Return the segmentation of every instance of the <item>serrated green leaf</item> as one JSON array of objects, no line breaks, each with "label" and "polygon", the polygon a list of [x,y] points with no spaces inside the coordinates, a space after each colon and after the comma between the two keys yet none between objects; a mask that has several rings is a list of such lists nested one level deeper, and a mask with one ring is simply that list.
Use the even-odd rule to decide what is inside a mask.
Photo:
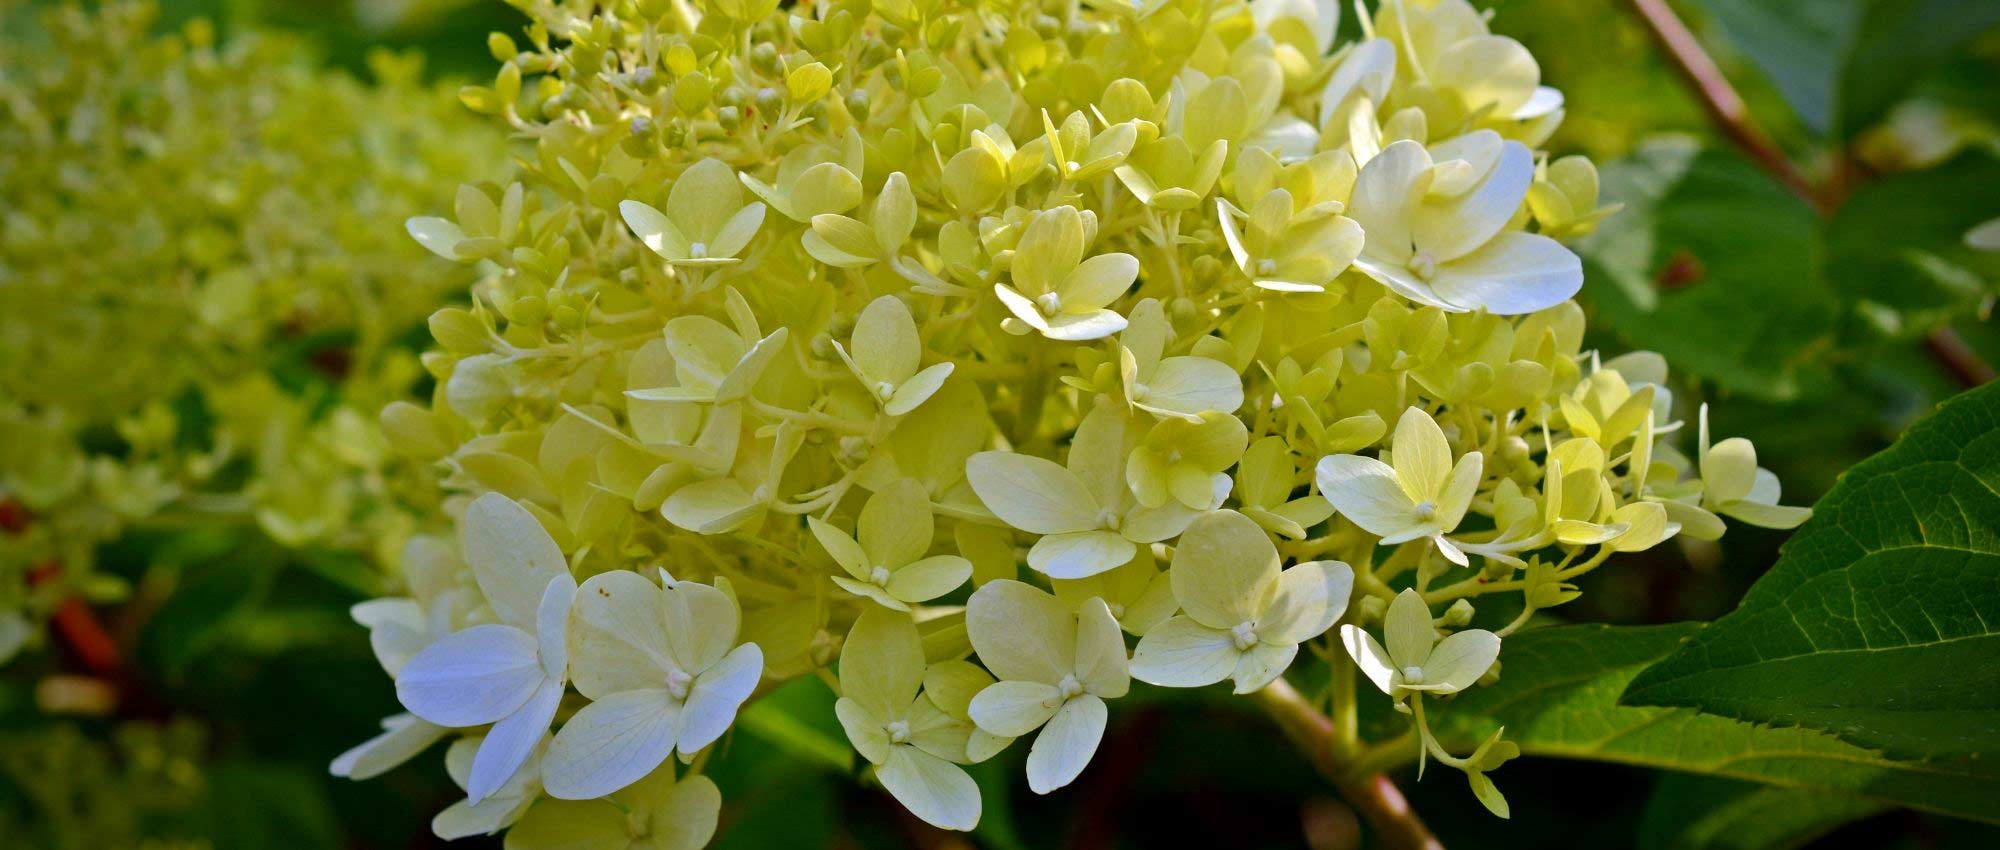
[{"label": "serrated green leaf", "polygon": [[1780,850],[1802,846],[1843,824],[1879,813],[1889,807],[1879,802],[1803,789],[1775,787],[1748,782],[1684,774],[1661,776],[1643,812],[1638,833],[1638,850]]},{"label": "serrated green leaf", "polygon": [[1865,746],[1921,757],[1969,756],[2000,749],[2000,614],[2000,438],[2000,385],[1990,384],[1948,401],[1885,451],[1849,471],[1815,508],[1815,515],[1786,546],[1777,564],[1751,588],[1738,608],[1635,680],[1623,700],[1632,705],[1684,706],[1761,723],[1811,726]]},{"label": "serrated green leaf", "polygon": [[[1526,755],[1612,762],[1835,793],[1990,822],[2000,822],[1991,802],[2000,791],[2000,777],[1993,768],[1960,761],[1911,762],[1893,760],[1822,733],[1798,728],[1773,728],[1684,709],[1618,705],[1617,698],[1637,672],[1668,654],[1702,627],[1697,623],[1642,627],[1579,625],[1530,630],[1509,638],[1502,657],[1502,677],[1496,685],[1470,690],[1435,711],[1435,728],[1448,749],[1469,750],[1500,726]],[[1504,770],[1494,775],[1504,791],[1507,784]]]}]

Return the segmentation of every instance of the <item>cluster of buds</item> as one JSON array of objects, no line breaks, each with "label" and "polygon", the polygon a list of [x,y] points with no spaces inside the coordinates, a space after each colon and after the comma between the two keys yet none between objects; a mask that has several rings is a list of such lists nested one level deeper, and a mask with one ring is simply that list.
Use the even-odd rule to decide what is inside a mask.
[{"label": "cluster of buds", "polygon": [[[467,797],[434,824],[445,837],[509,829],[509,847],[704,844],[721,798],[700,768],[745,701],[785,680],[815,675],[837,691],[836,715],[875,780],[920,819],[947,829],[972,829],[982,802],[966,766],[1028,738],[1027,783],[1044,794],[1081,776],[1131,679],[1166,687],[1271,688],[1298,659],[1360,668],[1335,682],[1373,682],[1412,718],[1429,755],[1465,771],[1488,806],[1505,809],[1486,773],[1515,752],[1500,740],[1459,758],[1430,736],[1423,708],[1493,676],[1503,637],[1576,594],[1570,582],[1615,554],[1723,532],[1719,515],[1779,528],[1802,521],[1742,439],[1677,454],[1668,437],[1680,426],[1660,357],[1585,352],[1580,260],[1562,244],[1606,216],[1590,162],[1538,153],[1564,114],[1529,53],[1463,0],[1387,2],[1358,22],[1359,42],[1336,45],[1339,6],[1307,0],[1159,0],[1078,4],[838,0],[779,10],[775,0],[515,2],[532,17],[527,46],[493,35],[498,77],[462,97],[534,143],[514,182],[468,186],[453,218],[413,218],[409,232],[434,253],[481,270],[472,305],[432,316],[434,403],[385,411],[391,441],[433,461],[451,497],[406,558],[410,594],[358,607],[408,712],[334,765],[340,775],[372,776],[444,738]],[[1474,600],[1492,593],[1523,597],[1520,617],[1481,629]]]},{"label": "cluster of buds", "polygon": [[420,494],[437,489],[428,475],[397,476],[372,414],[425,379],[410,337],[427,315],[462,291],[473,276],[414,271],[426,254],[383,223],[421,211],[468,173],[493,169],[504,156],[503,138],[458,107],[450,93],[422,84],[419,61],[385,54],[372,58],[374,84],[318,69],[295,40],[247,34],[220,44],[202,19],[158,37],[154,5],[125,2],[86,10],[65,4],[42,12],[40,32],[0,42],[0,195],[8,199],[0,213],[0,503],[19,519],[0,533],[0,661],[38,634],[36,624],[65,599],[112,600],[126,591],[118,579],[93,570],[97,546],[140,523],[254,523],[282,544],[366,549],[381,540],[392,557],[409,522],[392,509],[400,481]]}]

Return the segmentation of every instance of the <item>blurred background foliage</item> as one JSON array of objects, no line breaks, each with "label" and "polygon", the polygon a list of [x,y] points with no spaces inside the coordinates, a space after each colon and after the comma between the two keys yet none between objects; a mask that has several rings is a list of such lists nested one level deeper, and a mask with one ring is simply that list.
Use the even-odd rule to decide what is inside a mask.
[{"label": "blurred background foliage", "polygon": [[[1649,347],[1667,355],[1691,400],[1714,400],[1718,431],[1750,437],[1789,489],[1786,503],[1807,503],[1940,400],[1986,378],[2000,355],[2000,330],[1991,319],[2000,259],[1965,246],[1966,230],[2000,214],[2000,4],[1989,0],[1676,0],[1674,9],[1746,104],[1757,134],[1795,170],[1787,181],[1724,132],[1637,10],[1651,0],[1492,0],[1496,31],[1519,38],[1542,62],[1544,80],[1566,91],[1570,117],[1550,148],[1589,154],[1603,165],[1606,197],[1627,207],[1583,245],[1594,344],[1606,353]],[[97,610],[123,661],[110,678],[85,673],[72,646],[24,653],[0,673],[0,835],[8,847],[390,848],[433,845],[426,819],[459,795],[435,759],[420,759],[380,780],[355,784],[327,776],[327,761],[367,735],[396,702],[347,606],[375,593],[382,577],[357,553],[288,550],[249,525],[126,535],[99,552],[101,567],[136,588],[128,601]],[[807,679],[755,704],[711,770],[729,802],[715,847],[1185,847],[1357,847],[1357,822],[1266,720],[1197,696],[1144,691],[1114,721],[1089,781],[1046,798],[1019,787],[1021,748],[972,769],[987,793],[988,815],[969,840],[933,832],[855,781],[823,687]],[[1446,846],[1705,848],[1798,847],[2000,847],[2000,830],[1847,797],[1603,764],[1527,758],[1500,779],[1515,804],[1511,821],[1491,820],[1449,775],[1404,787]],[[162,0],[162,30],[207,16],[223,33],[272,28],[301,35],[332,65],[360,71],[377,46],[418,50],[432,76],[475,83],[491,71],[485,33],[517,30],[522,18],[497,0]],[[1785,534],[1744,528],[1720,545],[1686,541],[1593,574],[1567,619],[1632,624],[1716,618],[1772,563]],[[32,4],[0,3],[0,33],[32,40]]]}]

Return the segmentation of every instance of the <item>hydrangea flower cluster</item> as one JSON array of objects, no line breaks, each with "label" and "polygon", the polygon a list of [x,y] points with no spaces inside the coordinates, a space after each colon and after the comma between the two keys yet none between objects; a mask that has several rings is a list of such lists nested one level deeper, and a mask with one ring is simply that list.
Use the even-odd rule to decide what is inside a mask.
[{"label": "hydrangea flower cluster", "polygon": [[417,63],[389,55],[375,57],[375,85],[315,69],[291,40],[247,35],[219,45],[203,20],[162,38],[151,35],[157,11],[147,3],[117,3],[88,11],[65,5],[42,13],[44,39],[8,39],[0,48],[0,148],[8,152],[0,183],[0,445],[0,659],[13,654],[51,607],[80,594],[101,602],[121,589],[92,570],[96,546],[130,525],[173,512],[256,522],[278,541],[364,548],[382,540],[393,557],[408,520],[382,510],[401,480],[426,504],[435,485],[427,474],[395,478],[390,449],[373,426],[374,412],[424,378],[409,333],[472,278],[415,269],[424,252],[381,223],[417,213],[469,172],[490,168],[504,156],[503,140],[438,90],[420,84]]},{"label": "hydrangea flower cluster", "polygon": [[[438,255],[481,269],[473,305],[433,315],[434,404],[384,414],[394,443],[433,447],[458,527],[411,543],[408,594],[358,607],[408,712],[334,765],[336,774],[371,776],[446,738],[467,799],[438,817],[443,837],[507,830],[509,847],[699,847],[714,830],[719,797],[700,769],[746,700],[786,679],[816,675],[837,691],[836,715],[875,780],[924,822],[961,831],[978,823],[982,800],[964,769],[1026,739],[1028,785],[1045,794],[1080,777],[1130,683],[1266,692],[1298,661],[1333,666],[1333,703],[1351,707],[1365,678],[1410,716],[1427,756],[1463,770],[1496,812],[1506,805],[1485,774],[1515,752],[1500,739],[1462,757],[1435,744],[1424,711],[1496,674],[1501,642],[1613,554],[1723,532],[1722,516],[1778,528],[1801,522],[1746,441],[1701,439],[1693,459],[1670,446],[1679,423],[1660,357],[1585,352],[1579,259],[1561,244],[1606,215],[1589,162],[1537,153],[1564,113],[1530,55],[1462,0],[1386,3],[1359,21],[1360,42],[1336,46],[1338,6],[1301,0],[1158,0],[1087,5],[840,0],[779,11],[775,2],[517,3],[534,18],[526,45],[493,35],[499,75],[462,96],[534,143],[514,183],[472,186],[454,218],[413,218],[409,232]],[[1473,600],[1495,593],[1523,600],[1514,621],[1476,629]]]}]

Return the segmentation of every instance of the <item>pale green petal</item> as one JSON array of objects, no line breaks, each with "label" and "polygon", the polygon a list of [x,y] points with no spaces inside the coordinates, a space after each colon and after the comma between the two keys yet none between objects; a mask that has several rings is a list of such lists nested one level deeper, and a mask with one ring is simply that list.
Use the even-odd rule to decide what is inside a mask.
[{"label": "pale green petal", "polygon": [[925,670],[923,690],[927,698],[947,714],[968,720],[969,704],[976,695],[995,681],[989,673],[969,661],[957,660],[932,664]]},{"label": "pale green petal", "polygon": [[1204,626],[1186,615],[1172,617],[1150,629],[1140,641],[1131,661],[1131,675],[1144,682],[1165,687],[1198,687],[1216,683],[1231,675],[1241,654],[1235,647],[1229,631]]},{"label": "pale green petal", "polygon": [[920,481],[905,478],[881,488],[868,499],[858,519],[858,541],[869,559],[867,567],[884,566],[893,569],[916,561],[930,548],[934,533],[934,520],[928,495]]},{"label": "pale green petal", "polygon": [[549,747],[543,766],[543,783],[548,794],[559,799],[584,800],[605,796],[629,785],[655,770],[669,755],[675,746],[680,725],[680,706],[664,689],[631,691],[614,694],[585,706],[560,729]]},{"label": "pale green petal", "polygon": [[914,815],[925,822],[940,829],[969,831],[977,824],[982,808],[977,784],[961,768],[911,746],[896,746],[876,774],[885,788]]},{"label": "pale green petal", "polygon": [[761,203],[751,203],[730,216],[716,233],[713,242],[706,246],[706,254],[711,258],[733,258],[747,246],[760,228],[765,218],[766,206]]},{"label": "pale green petal", "polygon": [[1406,408],[1399,420],[1393,434],[1391,465],[1402,488],[1412,502],[1432,501],[1438,498],[1448,480],[1453,462],[1453,456],[1441,429],[1430,415],[1418,407]]},{"label": "pale green petal", "polygon": [[1755,526],[1781,530],[1795,528],[1811,517],[1813,511],[1807,507],[1787,506],[1767,504],[1745,500],[1723,503],[1718,507],[1722,514]]},{"label": "pale green petal", "polygon": [[1064,702],[1060,690],[1052,684],[1023,681],[999,681],[981,690],[969,703],[968,714],[979,728],[993,734],[1011,738],[1028,734],[1046,723]]},{"label": "pale green petal", "polygon": [[1107,708],[1102,699],[1087,693],[1075,696],[1062,704],[1034,741],[1026,764],[1029,786],[1035,793],[1046,794],[1071,783],[1088,764],[1101,741],[1107,720]]},{"label": "pale green petal", "polygon": [[1231,675],[1235,685],[1234,692],[1238,694],[1247,694],[1261,689],[1281,676],[1297,655],[1298,644],[1287,644],[1280,646],[1264,643],[1257,643],[1241,654]]},{"label": "pale green petal", "polygon": [[893,597],[911,603],[925,602],[947,594],[964,584],[972,575],[972,563],[961,556],[939,555],[916,561],[893,571],[887,589]]},{"label": "pale green petal", "polygon": [[842,697],[835,703],[835,713],[852,745],[872,764],[881,764],[887,761],[892,744],[884,727],[885,721],[878,716],[870,713],[852,698]]},{"label": "pale green petal", "polygon": [[537,609],[550,579],[568,572],[568,565],[555,542],[534,515],[513,500],[496,493],[486,493],[468,505],[460,519],[460,542],[465,562],[470,565],[486,599],[503,622],[528,630],[534,629]]},{"label": "pale green petal", "polygon": [[1074,666],[1075,674],[1088,693],[1107,698],[1117,698],[1125,695],[1129,688],[1129,665],[1122,630],[1105,602],[1098,597],[1085,602],[1078,611],[1077,657]]},{"label": "pale green petal", "polygon": [[818,518],[808,516],[808,528],[814,537],[826,550],[836,563],[854,579],[860,581],[868,581],[873,564],[862,547],[845,532]]},{"label": "pale green petal", "polygon": [[1341,625],[1340,631],[1342,642],[1348,653],[1367,678],[1386,694],[1392,694],[1395,680],[1394,672],[1395,666],[1387,652],[1373,636],[1354,624]]},{"label": "pale green petal", "polygon": [[1710,505],[1718,505],[1745,498],[1750,494],[1756,483],[1757,460],[1753,444],[1744,438],[1729,438],[1716,443],[1700,460],[1700,473],[1706,490],[1705,496]]},{"label": "pale green petal", "polygon": [[869,303],[857,317],[853,333],[852,354],[857,365],[870,381],[883,381],[893,385],[899,384],[915,374],[920,364],[922,348],[915,320],[902,300],[893,296],[882,296]]},{"label": "pale green petal", "polygon": [[1053,578],[1072,579],[1095,575],[1114,568],[1130,560],[1135,551],[1134,543],[1118,533],[1104,530],[1095,530],[1044,536],[1030,549],[1027,560],[1031,567]]},{"label": "pale green petal", "polygon": [[1345,611],[1352,591],[1353,571],[1347,564],[1337,561],[1314,561],[1296,565],[1282,572],[1272,603],[1257,620],[1256,632],[1264,642],[1280,645],[1301,643],[1326,633]]},{"label": "pale green petal", "polygon": [[955,718],[941,710],[929,698],[919,698],[911,704],[907,719],[909,726],[908,743],[929,754],[953,763],[968,763],[967,746],[970,735],[976,730],[970,721]]},{"label": "pale green petal", "polygon": [[1540,311],[1564,302],[1580,290],[1583,280],[1581,261],[1578,256],[1554,240],[1541,235],[1507,231],[1496,236],[1477,251],[1441,266],[1428,286],[1431,292],[1454,311],[1482,309],[1497,315],[1520,315]]},{"label": "pale green petal", "polygon": [[1013,527],[1036,534],[1053,534],[1091,530],[1099,525],[1099,505],[1070,470],[1043,458],[1003,451],[975,453],[967,462],[966,475],[976,494],[992,513]]},{"label": "pale green petal", "polygon": [[888,401],[883,404],[884,412],[892,416],[901,416],[910,412],[932,397],[943,385],[953,372],[956,364],[949,362],[940,362],[924,368],[898,386]]},{"label": "pale green petal", "polygon": [[1375,459],[1354,455],[1334,455],[1322,459],[1317,466],[1316,481],[1320,492],[1338,513],[1371,534],[1384,537],[1405,532],[1422,524],[1415,516],[1416,506],[1404,491],[1393,468]]},{"label": "pale green petal", "polygon": [[1133,255],[1122,253],[1110,253],[1096,256],[1082,262],[1061,284],[1060,293],[1064,311],[1074,313],[1096,311],[1112,303],[1136,280],[1140,265]]},{"label": "pale green petal", "polygon": [[679,581],[664,589],[662,597],[668,643],[672,656],[688,674],[698,674],[714,665],[735,646],[740,626],[740,612],[734,599],[716,587],[695,582]]},{"label": "pale green petal", "polygon": [[666,636],[662,590],[646,578],[628,570],[614,570],[591,577],[578,589],[570,631],[571,675],[579,692],[594,699],[621,691],[657,687],[673,664]]},{"label": "pale green petal", "polygon": [[999,679],[1054,684],[1073,671],[1077,626],[1073,612],[1057,598],[1028,584],[1006,579],[989,582],[974,593],[966,605],[965,623],[970,641],[981,662]]},{"label": "pale green petal", "polygon": [[1438,639],[1430,611],[1420,595],[1414,589],[1405,589],[1392,601],[1384,618],[1384,629],[1388,654],[1397,668],[1425,665]]},{"label": "pale green petal", "polygon": [[1213,628],[1226,630],[1240,623],[1254,620],[1274,591],[1279,578],[1279,555],[1265,532],[1251,520],[1234,511],[1219,511],[1203,515],[1187,528],[1175,549],[1171,570],[1174,593],[1182,609],[1195,620]]},{"label": "pale green petal", "polygon": [[925,659],[917,627],[908,614],[870,605],[856,620],[842,648],[839,674],[842,695],[872,716],[884,720],[900,716],[917,694],[923,680]]},{"label": "pale green petal", "polygon": [[719,159],[707,158],[686,169],[672,184],[665,213],[677,225],[690,241],[714,241],[713,236],[720,231],[723,225],[743,207],[742,190],[734,170]]},{"label": "pale green petal", "polygon": [[1490,669],[1497,658],[1501,645],[1501,639],[1493,633],[1485,630],[1471,629],[1455,633],[1438,642],[1426,661],[1421,662],[1425,686],[1442,686],[1446,692],[1456,692],[1471,686]]},{"label": "pale green petal", "polygon": [[1143,407],[1191,417],[1207,412],[1232,413],[1243,404],[1242,380],[1229,365],[1204,357],[1178,356],[1162,360],[1146,384],[1146,397],[1137,400]]},{"label": "pale green petal", "polygon": [[689,242],[683,233],[663,214],[653,207],[640,202],[628,200],[621,202],[619,207],[622,218],[644,245],[658,255],[667,259],[686,259],[689,255]]}]

